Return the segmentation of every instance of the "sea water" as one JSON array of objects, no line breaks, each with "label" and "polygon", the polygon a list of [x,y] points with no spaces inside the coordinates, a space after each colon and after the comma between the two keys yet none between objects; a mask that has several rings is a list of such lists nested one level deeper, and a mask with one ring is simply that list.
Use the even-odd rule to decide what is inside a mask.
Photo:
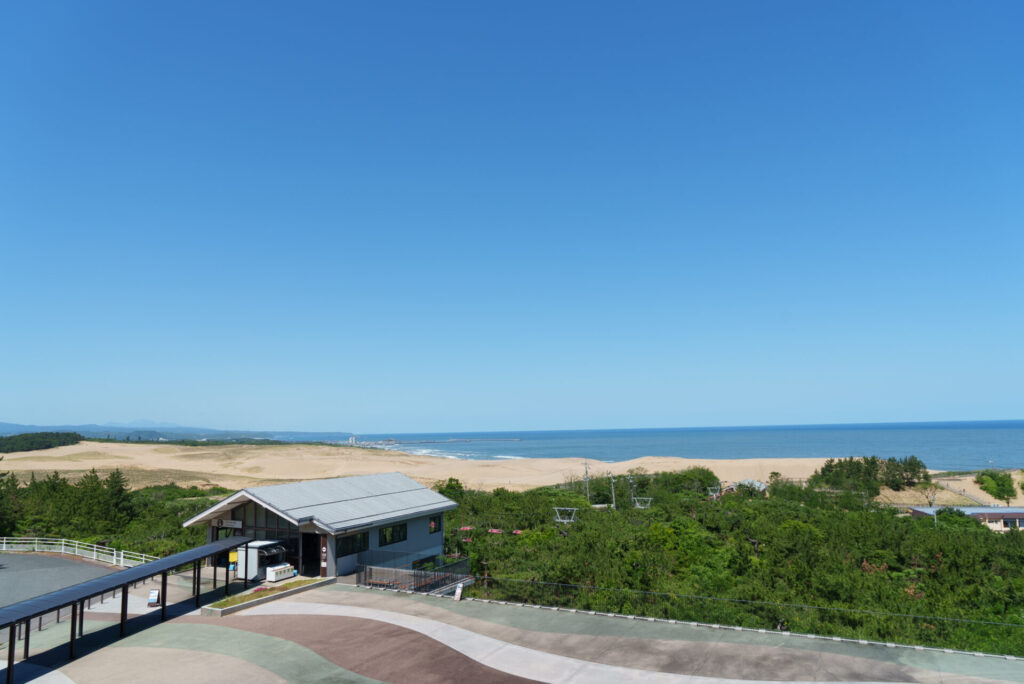
[{"label": "sea water", "polygon": [[986,468],[1024,468],[1024,421],[986,421],[979,422],[911,423],[758,427],[633,429],[360,435],[359,442],[381,442],[393,440],[384,447],[411,453],[466,459],[498,459],[584,457],[598,461],[613,462],[648,456],[660,456],[713,459],[768,458],[839,458],[855,456],[902,457],[914,455],[923,460],[929,468],[939,470],[974,470]]}]

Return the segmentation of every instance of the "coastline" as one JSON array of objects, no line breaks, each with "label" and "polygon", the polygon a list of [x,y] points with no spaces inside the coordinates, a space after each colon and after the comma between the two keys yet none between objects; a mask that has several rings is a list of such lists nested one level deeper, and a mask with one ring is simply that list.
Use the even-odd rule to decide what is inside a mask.
[{"label": "coastline", "polygon": [[[45,450],[5,454],[0,470],[13,472],[26,479],[33,472],[38,479],[56,471],[73,479],[93,468],[103,474],[119,467],[134,487],[174,481],[181,485],[214,485],[237,488],[289,481],[398,471],[426,485],[454,476],[469,488],[491,490],[501,487],[518,491],[584,477],[583,458],[540,458],[473,460],[410,454],[398,451],[341,446],[301,444],[289,445],[238,445],[198,447],[157,444],[106,443],[85,441],[78,444]],[[624,475],[638,467],[648,472],[685,470],[694,467],[709,467],[721,480],[734,481],[750,478],[766,481],[773,471],[789,479],[806,480],[826,459],[815,458],[694,459],[673,457],[645,457],[613,463],[587,461],[591,475]]]}]

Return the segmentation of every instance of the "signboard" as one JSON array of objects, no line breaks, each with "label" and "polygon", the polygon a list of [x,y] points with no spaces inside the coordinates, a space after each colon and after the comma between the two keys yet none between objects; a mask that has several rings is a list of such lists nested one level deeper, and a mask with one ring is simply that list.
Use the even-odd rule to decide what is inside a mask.
[{"label": "signboard", "polygon": [[225,528],[242,529],[243,525],[242,521],[231,520],[225,519],[214,519],[212,522],[214,527]]},{"label": "signboard", "polygon": [[460,601],[462,596],[464,584],[460,582],[457,586],[455,591],[454,598],[455,601]]}]

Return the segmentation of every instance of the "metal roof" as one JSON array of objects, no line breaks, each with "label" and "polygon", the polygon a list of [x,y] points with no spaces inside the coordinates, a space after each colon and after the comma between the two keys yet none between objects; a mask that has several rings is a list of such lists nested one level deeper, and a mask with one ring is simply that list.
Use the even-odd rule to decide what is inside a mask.
[{"label": "metal roof", "polygon": [[315,480],[243,489],[184,523],[187,526],[225,516],[234,507],[251,500],[271,510],[296,524],[312,522],[329,533],[336,534],[456,509],[457,503],[398,472],[389,473]]},{"label": "metal roof", "polygon": [[958,511],[970,516],[987,516],[1000,518],[1005,517],[1010,513],[1010,517],[1024,515],[1024,507],[1011,507],[947,506],[908,506],[907,508],[913,511],[928,515],[934,515],[937,511],[945,509],[950,509]]},{"label": "metal roof", "polygon": [[221,539],[211,543],[117,572],[106,575],[0,608],[0,628],[53,611],[57,609],[123,586],[173,569],[177,567],[245,544],[253,540],[247,537],[235,536]]}]

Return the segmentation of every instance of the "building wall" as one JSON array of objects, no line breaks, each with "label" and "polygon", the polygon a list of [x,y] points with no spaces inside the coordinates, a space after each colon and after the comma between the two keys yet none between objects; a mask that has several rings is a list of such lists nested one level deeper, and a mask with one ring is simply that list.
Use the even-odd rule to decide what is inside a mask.
[{"label": "building wall", "polygon": [[[375,527],[369,530],[369,546],[367,555],[370,559],[383,557],[390,558],[400,556],[409,556],[408,561],[442,554],[444,537],[443,514],[436,514],[440,521],[434,534],[430,530],[431,516],[422,516],[403,521],[407,527],[407,536],[405,541],[380,546],[380,529],[391,525]],[[342,575],[354,572],[359,559],[357,553],[336,559],[336,573]],[[331,554],[335,553],[332,547]]]}]

